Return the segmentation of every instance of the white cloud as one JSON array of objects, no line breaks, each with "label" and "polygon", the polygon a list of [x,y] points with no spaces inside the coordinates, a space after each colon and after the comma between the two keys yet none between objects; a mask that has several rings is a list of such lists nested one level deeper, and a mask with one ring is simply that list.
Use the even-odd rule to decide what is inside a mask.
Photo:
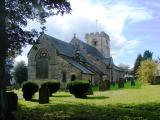
[{"label": "white cloud", "polygon": [[[123,31],[126,25],[127,20],[131,23],[135,22],[133,23],[140,22],[145,20],[149,20],[152,18],[152,14],[144,7],[138,7],[128,4],[124,2],[119,2],[110,4],[109,2],[96,2],[96,3],[90,0],[70,0],[73,11],[72,11],[71,15],[64,15],[63,17],[59,16],[55,16],[47,19],[46,28],[47,26],[47,33],[53,36],[66,41],[70,41],[73,35],[73,33],[76,33],[78,38],[84,40],[84,37],[85,33],[91,32],[95,32],[96,30],[96,19],[98,19],[98,31],[105,31],[110,36],[112,49],[111,52],[114,58],[117,58],[122,55],[125,50],[132,50],[136,48],[138,46],[139,42],[138,38],[134,38],[134,40],[129,40],[124,36]],[[37,26],[32,26],[35,27]]]}]

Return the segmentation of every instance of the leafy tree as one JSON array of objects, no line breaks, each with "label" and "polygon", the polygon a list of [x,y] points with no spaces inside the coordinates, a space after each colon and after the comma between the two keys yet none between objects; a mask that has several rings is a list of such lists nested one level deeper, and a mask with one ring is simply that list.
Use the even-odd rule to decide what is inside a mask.
[{"label": "leafy tree", "polygon": [[22,82],[23,82],[27,80],[28,78],[27,70],[28,72],[28,70],[26,65],[24,61],[21,61],[17,63],[13,69],[13,74],[14,78],[18,84],[19,83],[21,86]]},{"label": "leafy tree", "polygon": [[146,50],[143,55],[143,60],[149,60],[147,59],[152,60],[153,53],[151,51],[147,50]]},{"label": "leafy tree", "polygon": [[22,47],[28,44],[35,44],[37,36],[39,35],[37,31],[33,30],[31,31],[27,31],[21,28],[27,26],[28,20],[32,20],[36,19],[42,24],[46,22],[45,19],[46,18],[52,15],[56,15],[60,14],[62,15],[66,13],[70,13],[71,9],[70,7],[70,3],[65,0],[1,0],[0,3],[0,56],[0,106],[0,119],[5,119],[5,113],[6,109],[5,100],[4,93],[5,95],[4,75],[5,71],[5,60],[7,56],[11,57],[12,56],[13,57],[22,52]]},{"label": "leafy tree", "polygon": [[133,70],[133,74],[136,75],[137,70],[139,67],[142,60],[142,58],[141,54],[138,54],[138,55],[135,62]]},{"label": "leafy tree", "polygon": [[137,72],[138,78],[139,80],[145,83],[151,83],[152,84],[155,78],[157,70],[157,63],[155,61],[151,60],[144,60],[146,61],[142,61],[140,66]]}]

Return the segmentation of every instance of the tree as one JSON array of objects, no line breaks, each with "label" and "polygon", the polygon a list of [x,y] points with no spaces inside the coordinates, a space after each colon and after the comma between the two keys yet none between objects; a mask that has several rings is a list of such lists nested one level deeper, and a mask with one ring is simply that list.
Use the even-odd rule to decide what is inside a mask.
[{"label": "tree", "polygon": [[146,50],[143,55],[143,60],[149,60],[147,59],[152,60],[153,53],[151,51],[147,50]]},{"label": "tree", "polygon": [[155,78],[157,70],[157,63],[155,61],[151,60],[144,60],[146,61],[142,61],[140,67],[138,68],[137,75],[139,80],[145,83],[151,83],[152,84]]},{"label": "tree", "polygon": [[26,65],[24,61],[21,61],[17,63],[13,69],[13,76],[16,81],[17,84],[18,82],[21,86],[22,82],[23,82],[27,80],[28,78],[27,72],[28,70]]},{"label": "tree", "polygon": [[13,0],[1,0],[0,3],[0,54],[0,103],[0,119],[5,119],[5,113],[6,109],[5,100],[5,87],[4,82],[5,64],[5,60],[7,56],[12,57],[10,56],[14,57],[22,52],[21,48],[27,44],[34,44],[36,43],[36,39],[39,35],[37,31],[34,30],[30,31],[26,31],[21,27],[27,26],[28,19],[32,20],[36,19],[42,24],[46,22],[45,19],[46,18],[52,15],[56,15],[60,14],[62,15],[66,13],[70,13],[71,9],[70,7],[70,3],[65,0]]},{"label": "tree", "polygon": [[136,75],[137,71],[137,70],[139,67],[142,60],[142,58],[141,54],[138,54],[138,55],[135,62],[133,70],[133,74]]}]

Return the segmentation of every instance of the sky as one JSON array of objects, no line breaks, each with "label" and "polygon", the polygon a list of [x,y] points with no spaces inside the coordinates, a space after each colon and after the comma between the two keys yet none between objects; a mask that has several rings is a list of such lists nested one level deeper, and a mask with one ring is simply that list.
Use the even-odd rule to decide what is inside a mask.
[{"label": "sky", "polygon": [[[160,4],[159,0],[101,0],[70,0],[72,10],[71,14],[67,14],[63,16],[57,15],[59,16],[54,16],[47,18],[46,29],[45,33],[52,36],[64,41],[69,42],[73,37],[74,32],[77,38],[82,39],[80,40],[85,41],[85,33],[90,33],[98,31],[99,32],[103,31],[110,36],[110,40],[111,54],[116,65],[123,64],[129,65],[131,69],[134,64],[136,58],[139,53],[143,54],[145,50],[150,50],[153,54],[153,58],[157,58],[160,54],[160,42],[159,38],[160,34]],[[31,47],[32,46],[28,46],[23,49],[23,53],[14,60],[17,62],[23,60],[27,62],[27,54]],[[28,26],[24,29],[30,30],[34,28],[38,30],[42,26],[38,22],[34,21],[29,21]],[[95,24],[97,19],[97,25]]]}]

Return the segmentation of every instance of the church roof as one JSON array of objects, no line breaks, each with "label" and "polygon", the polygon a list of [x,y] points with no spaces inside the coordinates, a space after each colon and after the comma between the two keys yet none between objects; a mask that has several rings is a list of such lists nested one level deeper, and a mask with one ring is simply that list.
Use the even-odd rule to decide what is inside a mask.
[{"label": "church roof", "polygon": [[59,40],[55,38],[45,34],[45,36],[54,46],[57,50],[59,54],[66,55],[64,56],[72,57],[72,59],[75,55],[75,47],[72,45],[68,43],[61,40]]},{"label": "church roof", "polygon": [[81,65],[77,62],[73,60],[69,59],[67,61],[72,65],[81,71],[82,73],[87,74],[95,74],[83,66]]},{"label": "church roof", "polygon": [[[113,69],[115,69],[119,71],[121,71],[121,69],[115,65],[113,63],[112,57],[108,58],[106,58],[95,48],[80,40],[75,37],[68,43],[53,37],[48,35],[44,34],[45,36],[52,44],[56,49],[58,53],[64,56],[66,56],[70,59],[66,59],[67,61],[78,69],[82,71],[85,74],[93,74],[95,72],[100,74],[104,74],[105,69],[110,68],[112,65]],[[80,58],[84,60],[89,66],[86,66],[82,65],[75,60],[75,56],[77,51],[80,51]],[[88,54],[91,55],[91,58],[87,57]],[[94,61],[98,61],[96,65],[94,62]]]},{"label": "church roof", "polygon": [[87,51],[86,55],[88,53],[95,57],[97,59],[104,59],[104,56],[95,48],[80,40],[76,38],[74,38],[69,42],[77,48],[81,49],[85,49]]},{"label": "church roof", "polygon": [[[79,50],[80,51],[81,51],[80,53],[84,56],[86,61],[91,65],[92,69],[93,69],[97,72],[99,73],[104,74],[104,72],[106,68],[110,68],[110,66],[112,63],[112,58],[110,57],[111,58],[106,58],[95,48],[80,40],[76,38],[73,38],[70,43],[75,46],[75,48]],[[87,55],[90,55],[90,57],[87,57]],[[97,61],[95,65],[94,61]]]}]

